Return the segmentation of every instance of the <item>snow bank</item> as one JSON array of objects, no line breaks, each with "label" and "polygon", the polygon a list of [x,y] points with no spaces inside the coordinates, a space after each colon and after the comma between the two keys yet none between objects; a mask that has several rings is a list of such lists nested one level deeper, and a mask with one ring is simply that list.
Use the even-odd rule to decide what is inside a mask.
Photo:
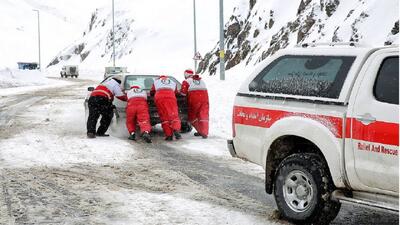
[{"label": "snow bank", "polygon": [[0,71],[0,96],[6,96],[16,94],[24,93],[41,89],[48,88],[52,88],[59,87],[72,84],[69,82],[63,81],[50,79],[46,78],[43,73],[37,70],[16,70],[7,68]]},{"label": "snow bank", "polygon": [[247,68],[242,64],[226,72],[225,80],[221,82],[219,75],[219,71],[217,71],[217,75],[211,76],[204,74],[203,78],[206,83],[208,90],[209,94],[210,106],[210,136],[215,135],[226,139],[232,137],[232,112],[234,100],[237,93],[240,87],[243,82],[253,70],[253,68]]},{"label": "snow bank", "polygon": [[49,80],[44,77],[42,73],[37,70],[17,70],[6,68],[7,69],[0,70],[0,88],[18,87],[21,86],[44,85],[49,83]]}]

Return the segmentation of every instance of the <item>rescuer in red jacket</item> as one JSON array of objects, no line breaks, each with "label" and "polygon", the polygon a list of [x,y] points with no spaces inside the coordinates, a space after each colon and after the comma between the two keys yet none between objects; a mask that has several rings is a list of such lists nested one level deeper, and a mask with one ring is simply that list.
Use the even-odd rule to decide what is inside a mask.
[{"label": "rescuer in red jacket", "polygon": [[126,125],[130,135],[129,138],[131,140],[136,140],[136,134],[135,136],[136,128],[136,122],[139,126],[143,138],[147,143],[151,143],[151,139],[150,135],[151,127],[149,111],[147,100],[147,93],[142,89],[138,86],[132,86],[130,90],[127,93],[128,103],[126,109]]},{"label": "rescuer in red jacket", "polygon": [[[126,101],[126,97],[122,91],[120,85],[122,80],[118,77],[112,77],[104,81],[93,90],[89,98],[88,102],[89,114],[87,122],[87,138],[94,138],[97,136],[110,136],[104,132],[107,131],[112,119],[113,115],[113,103],[114,96],[123,101]],[[101,114],[100,125],[96,131],[96,124]]]},{"label": "rescuer in red jacket", "polygon": [[171,141],[174,134],[176,139],[181,139],[180,131],[181,127],[181,122],[179,117],[178,110],[176,95],[178,92],[176,83],[170,79],[166,76],[161,76],[155,80],[150,93],[155,96],[154,100],[157,108],[158,113],[162,122],[162,126],[165,136],[165,140]]},{"label": "rescuer in red jacket", "polygon": [[200,75],[194,75],[193,70],[186,70],[184,74],[185,76],[185,81],[183,81],[180,93],[185,96],[187,96],[188,108],[188,117],[189,121],[192,125],[197,131],[194,135],[196,136],[200,136],[204,138],[208,138],[209,126],[209,103],[208,92],[205,83],[201,79]]}]

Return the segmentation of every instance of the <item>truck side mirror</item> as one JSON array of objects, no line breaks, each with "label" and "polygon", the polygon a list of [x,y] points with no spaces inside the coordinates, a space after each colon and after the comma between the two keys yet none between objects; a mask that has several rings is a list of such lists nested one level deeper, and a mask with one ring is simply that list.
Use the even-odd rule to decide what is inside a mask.
[{"label": "truck side mirror", "polygon": [[94,87],[89,87],[86,89],[90,92],[92,92],[94,89]]}]

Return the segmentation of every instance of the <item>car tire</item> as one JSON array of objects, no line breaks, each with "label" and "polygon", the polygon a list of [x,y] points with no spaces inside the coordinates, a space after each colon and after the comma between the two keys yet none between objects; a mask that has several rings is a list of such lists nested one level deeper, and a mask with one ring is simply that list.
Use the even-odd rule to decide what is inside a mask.
[{"label": "car tire", "polygon": [[331,193],[335,189],[327,166],[319,155],[311,153],[300,153],[288,156],[281,162],[277,170],[274,182],[274,196],[279,210],[283,216],[285,218],[292,222],[297,223],[328,224],[336,217],[340,209],[340,203],[331,200]]},{"label": "car tire", "polygon": [[186,133],[191,132],[193,128],[191,124],[188,122],[181,122],[181,133]]}]

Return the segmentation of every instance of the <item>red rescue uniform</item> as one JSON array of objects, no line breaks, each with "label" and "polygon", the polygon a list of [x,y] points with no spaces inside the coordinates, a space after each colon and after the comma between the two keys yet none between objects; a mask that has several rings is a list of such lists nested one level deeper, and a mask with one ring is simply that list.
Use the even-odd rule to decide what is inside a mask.
[{"label": "red rescue uniform", "polygon": [[178,112],[178,108],[176,96],[178,92],[176,83],[167,77],[162,75],[160,78],[156,79],[152,87],[151,92],[152,95],[155,95],[154,99],[157,109],[159,115],[162,122],[162,126],[164,133],[166,137],[171,137],[174,132],[179,132],[181,128],[181,123]]},{"label": "red rescue uniform", "polygon": [[145,132],[150,133],[151,129],[149,110],[147,100],[147,94],[144,90],[137,86],[133,86],[127,93],[128,103],[126,109],[126,124],[129,134],[136,133],[136,124],[138,124],[140,128],[141,133]]},{"label": "red rescue uniform", "polygon": [[187,96],[188,106],[188,117],[189,121],[199,134],[204,137],[208,136],[209,130],[209,101],[208,92],[205,83],[201,79],[200,75],[191,76],[184,81],[183,81],[180,93]]}]

